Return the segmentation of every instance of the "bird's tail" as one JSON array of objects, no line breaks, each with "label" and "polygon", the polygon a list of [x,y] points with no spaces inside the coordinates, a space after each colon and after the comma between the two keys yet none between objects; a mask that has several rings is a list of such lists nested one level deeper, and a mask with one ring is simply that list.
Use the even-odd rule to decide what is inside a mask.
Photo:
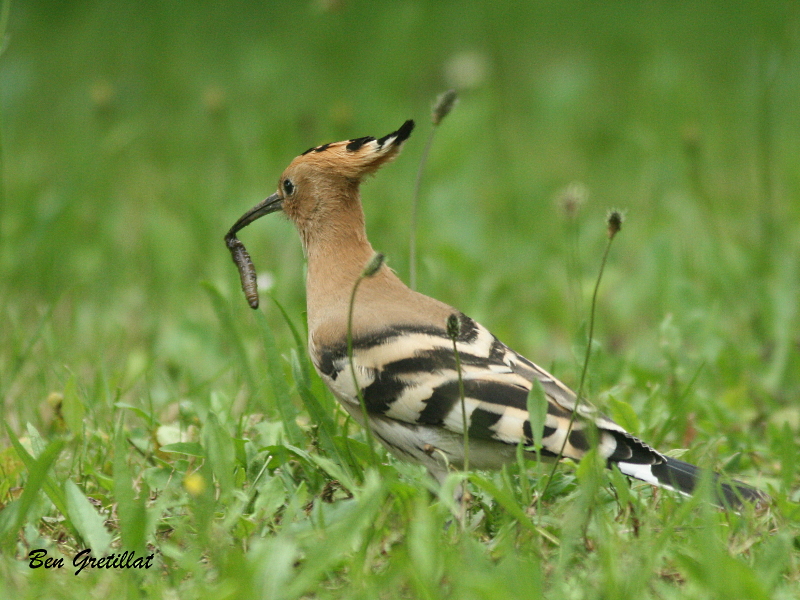
[{"label": "bird's tail", "polygon": [[[702,470],[692,464],[662,455],[663,460],[655,464],[646,465],[623,462],[617,463],[622,473],[649,483],[690,495],[697,489],[704,474]],[[724,507],[737,508],[746,503],[757,504],[768,501],[769,497],[762,491],[735,480],[722,481],[718,474],[712,472],[712,487],[715,503]]]}]

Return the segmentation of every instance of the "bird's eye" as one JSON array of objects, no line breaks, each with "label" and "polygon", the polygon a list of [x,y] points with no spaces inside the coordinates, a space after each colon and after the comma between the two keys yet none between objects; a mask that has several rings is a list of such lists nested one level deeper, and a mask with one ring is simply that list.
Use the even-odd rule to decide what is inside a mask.
[{"label": "bird's eye", "polygon": [[294,191],[295,187],[293,183],[289,179],[285,179],[283,182],[283,188],[285,195],[291,195]]}]

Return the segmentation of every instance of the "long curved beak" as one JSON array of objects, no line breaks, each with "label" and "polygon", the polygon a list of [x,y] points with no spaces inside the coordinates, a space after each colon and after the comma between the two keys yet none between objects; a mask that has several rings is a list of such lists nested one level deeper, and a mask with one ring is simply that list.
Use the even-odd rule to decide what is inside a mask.
[{"label": "long curved beak", "polygon": [[278,211],[282,209],[282,201],[277,192],[268,197],[260,203],[255,206],[240,217],[225,236],[226,241],[234,238],[237,232],[262,216]]},{"label": "long curved beak", "polygon": [[239,271],[242,288],[252,309],[258,308],[259,303],[256,272],[249,254],[240,240],[236,236],[237,232],[262,216],[282,210],[282,200],[276,192],[248,211],[238,219],[225,236],[226,245],[231,253],[232,258]]}]

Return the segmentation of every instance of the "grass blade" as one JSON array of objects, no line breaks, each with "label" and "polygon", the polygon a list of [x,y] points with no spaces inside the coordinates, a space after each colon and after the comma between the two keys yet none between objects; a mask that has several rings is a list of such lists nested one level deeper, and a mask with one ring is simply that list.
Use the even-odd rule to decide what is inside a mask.
[{"label": "grass blade", "polygon": [[113,488],[116,501],[120,532],[123,548],[142,554],[145,548],[147,515],[144,500],[146,494],[143,489],[137,499],[133,486],[133,477],[127,461],[127,441],[122,427],[120,426],[115,437],[115,448],[113,466]]},{"label": "grass blade", "polygon": [[274,335],[264,314],[260,311],[255,311],[254,315],[261,337],[266,359],[268,375],[272,386],[275,405],[283,424],[288,441],[291,445],[303,447],[304,443],[303,435],[296,422],[297,410],[292,401],[290,390],[281,366],[281,358]]},{"label": "grass blade", "polygon": [[238,364],[252,393],[255,393],[257,389],[254,376],[251,368],[249,362],[245,347],[239,334],[229,304],[217,287],[208,282],[202,282],[201,284],[206,290],[211,300],[213,308],[220,322],[223,337],[227,338],[238,358]]},{"label": "grass blade", "polygon": [[[299,354],[304,355],[306,354],[304,341],[295,325],[282,305],[274,296],[270,295],[270,298],[279,310],[284,320],[288,326],[293,337]],[[309,378],[309,373],[306,362],[301,362],[300,365],[306,382]]]},{"label": "grass blade", "polygon": [[55,457],[51,459],[44,454],[51,451],[57,455],[64,446],[64,441],[58,440],[50,443],[38,458],[34,459],[25,449],[13,433],[9,426],[6,423],[6,429],[8,436],[18,455],[25,465],[31,475],[42,479],[40,486],[45,492],[62,515],[67,516],[67,505],[65,497],[62,491],[52,478],[47,475],[43,468],[45,460],[50,460],[50,465],[55,459]]},{"label": "grass blade", "polygon": [[28,470],[28,479],[22,494],[16,505],[16,517],[13,522],[3,523],[5,530],[0,532],[0,539],[4,540],[4,545],[11,536],[21,528],[32,504],[39,490],[43,488],[59,510],[63,509],[62,514],[67,515],[66,504],[59,494],[53,494],[54,489],[59,489],[48,475],[49,470],[62,451],[64,444],[63,440],[57,440],[50,443],[39,456],[36,460],[29,455],[6,425],[9,436],[20,458],[25,464]]},{"label": "grass blade", "polygon": [[233,493],[234,486],[235,450],[233,441],[229,432],[224,429],[213,412],[209,412],[203,430],[203,440],[207,456],[207,463],[219,485],[221,499],[226,499]]},{"label": "grass blade", "polygon": [[100,556],[107,550],[111,543],[112,537],[106,529],[102,518],[77,485],[72,480],[66,480],[64,486],[65,495],[67,502],[68,514],[73,524],[88,548],[91,548],[94,556]]}]

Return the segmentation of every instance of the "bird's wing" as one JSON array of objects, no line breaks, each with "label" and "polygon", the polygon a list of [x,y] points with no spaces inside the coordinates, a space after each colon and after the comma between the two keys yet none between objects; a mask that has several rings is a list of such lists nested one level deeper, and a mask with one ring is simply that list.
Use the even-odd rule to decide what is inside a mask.
[{"label": "bird's wing", "polygon": [[[542,439],[542,454],[556,456],[563,449],[563,456],[579,460],[589,448],[589,430],[594,426],[598,434],[598,447],[602,455],[611,462],[627,461],[647,465],[661,462],[664,457],[584,402],[579,405],[577,417],[570,430],[569,423],[576,403],[574,393],[550,374],[504,345],[484,327],[460,313],[460,329],[457,340],[464,392],[464,410],[469,436],[478,439],[533,446],[533,438],[526,399],[535,379],[540,382],[547,398],[547,411]],[[398,325],[384,328],[370,335],[353,340],[353,361],[359,386],[369,413],[409,424],[442,427],[454,433],[463,434],[463,417],[456,359],[452,342],[443,326]],[[319,372],[339,399],[356,407],[359,403],[349,364],[346,342],[326,348],[312,348],[312,357]]]}]

